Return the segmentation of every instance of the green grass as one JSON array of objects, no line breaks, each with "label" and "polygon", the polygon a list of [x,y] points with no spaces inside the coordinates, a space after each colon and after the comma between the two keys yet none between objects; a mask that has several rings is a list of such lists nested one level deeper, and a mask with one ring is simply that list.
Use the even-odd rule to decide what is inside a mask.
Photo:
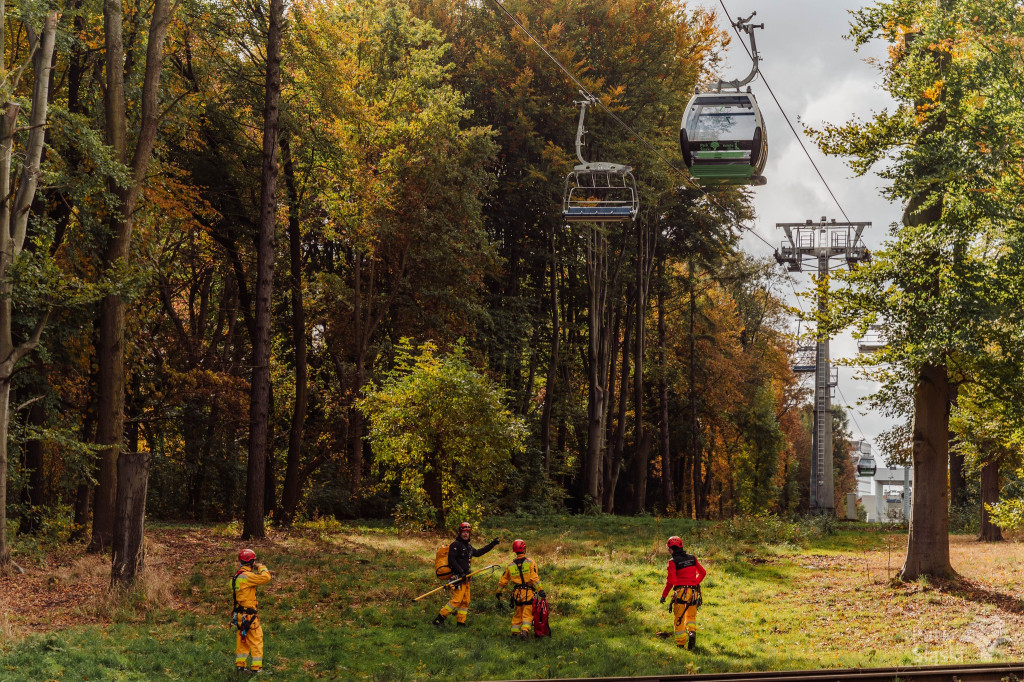
[{"label": "green grass", "polygon": [[[761,519],[712,524],[645,517],[596,517],[497,518],[474,534],[477,546],[496,536],[504,540],[494,552],[474,560],[475,567],[509,561],[512,538],[523,537],[538,563],[552,606],[552,638],[525,643],[510,640],[507,615],[493,598],[497,574],[474,580],[468,628],[456,630],[453,617],[440,633],[429,624],[444,600],[442,594],[414,603],[411,598],[438,585],[432,578],[433,551],[441,536],[400,531],[382,524],[313,524],[290,535],[280,535],[260,553],[276,577],[259,597],[267,641],[265,662],[278,679],[367,679],[380,680],[545,678],[930,663],[973,658],[969,647],[943,642],[931,648],[909,638],[909,630],[941,626],[943,596],[922,586],[890,588],[881,576],[863,579],[874,595],[840,580],[828,583],[830,572],[813,566],[829,557],[848,558],[885,550],[894,540],[880,528],[861,525],[826,528]],[[230,679],[234,634],[227,626],[233,556],[206,558],[172,576],[180,595],[188,595],[189,610],[151,610],[133,622],[72,628],[0,646],[0,679],[7,680],[215,680]],[[655,632],[671,629],[670,617],[658,600],[664,580],[664,537],[679,533],[708,569],[697,652],[678,650],[671,639],[658,639]],[[880,613],[880,602],[919,610],[913,625],[898,625]]]}]

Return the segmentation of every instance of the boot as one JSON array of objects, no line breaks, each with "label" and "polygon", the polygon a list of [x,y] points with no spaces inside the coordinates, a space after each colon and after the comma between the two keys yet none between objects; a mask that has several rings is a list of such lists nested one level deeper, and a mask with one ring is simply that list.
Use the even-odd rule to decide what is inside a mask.
[{"label": "boot", "polygon": [[457,620],[457,627],[467,627],[467,623],[465,622],[458,622]]},{"label": "boot", "polygon": [[694,650],[696,643],[696,632],[691,630],[688,634],[687,650]]},{"label": "boot", "polygon": [[521,630],[519,636],[522,641],[528,641],[530,637],[530,635],[529,631],[523,630]]},{"label": "boot", "polygon": [[432,622],[433,625],[439,628],[443,628],[444,626],[446,617],[438,614]]}]

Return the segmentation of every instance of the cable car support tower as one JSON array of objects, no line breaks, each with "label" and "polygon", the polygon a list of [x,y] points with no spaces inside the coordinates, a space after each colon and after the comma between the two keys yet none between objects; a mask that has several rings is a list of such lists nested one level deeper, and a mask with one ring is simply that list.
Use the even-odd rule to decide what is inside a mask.
[{"label": "cable car support tower", "polygon": [[[777,261],[791,272],[802,272],[805,266],[814,267],[822,279],[817,294],[818,312],[824,312],[826,307],[827,275],[834,261],[844,261],[851,270],[859,263],[870,260],[870,251],[864,246],[861,236],[864,229],[870,226],[869,222],[838,222],[822,217],[818,224],[808,220],[803,223],[777,223],[775,227],[783,229],[787,240],[774,255]],[[816,333],[816,342],[810,346],[801,346],[800,351],[813,352],[814,365],[805,363],[794,365],[794,372],[814,373],[814,403],[809,512],[813,514],[835,514],[831,408],[832,390],[836,385],[838,377],[831,367],[829,337]]]}]

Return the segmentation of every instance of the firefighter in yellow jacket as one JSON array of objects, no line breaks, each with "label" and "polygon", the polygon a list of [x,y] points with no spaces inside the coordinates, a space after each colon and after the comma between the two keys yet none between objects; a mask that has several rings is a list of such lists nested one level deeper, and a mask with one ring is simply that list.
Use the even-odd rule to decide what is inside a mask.
[{"label": "firefighter in yellow jacket", "polygon": [[535,593],[545,600],[546,595],[542,589],[536,562],[525,556],[526,544],[521,538],[512,542],[515,558],[506,568],[498,583],[496,597],[499,602],[503,601],[502,591],[507,584],[512,586],[511,602],[514,609],[511,624],[511,635],[528,639],[533,626],[533,610],[532,605]]},{"label": "firefighter in yellow jacket", "polygon": [[270,582],[272,575],[264,564],[256,562],[256,553],[250,549],[242,549],[238,556],[240,566],[231,581],[234,604],[231,623],[237,628],[235,665],[238,673],[246,672],[246,660],[251,656],[250,671],[255,674],[261,673],[263,654],[263,631],[257,611],[256,587]]}]

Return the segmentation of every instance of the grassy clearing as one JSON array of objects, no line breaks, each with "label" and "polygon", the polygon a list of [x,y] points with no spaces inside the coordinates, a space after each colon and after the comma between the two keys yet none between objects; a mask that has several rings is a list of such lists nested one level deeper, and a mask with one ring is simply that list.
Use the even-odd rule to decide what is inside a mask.
[{"label": "grassy clearing", "polygon": [[[552,605],[553,638],[524,644],[507,637],[508,618],[493,599],[497,575],[474,581],[469,628],[457,631],[451,621],[442,633],[428,625],[445,598],[439,595],[414,604],[412,598],[432,587],[432,556],[441,536],[399,531],[382,524],[309,524],[289,534],[277,534],[257,549],[276,576],[260,600],[268,640],[266,662],[279,679],[506,679],[963,662],[1020,657],[1024,586],[1013,570],[1024,557],[1024,545],[984,546],[960,535],[953,538],[954,565],[970,579],[949,584],[892,584],[891,577],[900,564],[906,536],[863,525],[834,528],[756,518],[715,524],[651,518],[553,517],[540,519],[497,519],[475,535],[475,545],[497,535],[504,541],[495,551],[474,561],[476,566],[509,561],[511,539],[523,536],[537,561]],[[232,527],[162,527],[151,531],[155,571],[147,590],[112,604],[102,596],[102,572],[92,565],[51,569],[57,591],[77,587],[92,595],[68,622],[32,611],[4,608],[2,593],[14,583],[0,583],[0,679],[221,680],[230,675],[233,632],[226,625],[231,599],[227,586],[237,548]],[[697,652],[684,652],[654,634],[671,628],[670,616],[658,602],[666,559],[663,540],[672,533],[682,535],[708,569]]]}]

